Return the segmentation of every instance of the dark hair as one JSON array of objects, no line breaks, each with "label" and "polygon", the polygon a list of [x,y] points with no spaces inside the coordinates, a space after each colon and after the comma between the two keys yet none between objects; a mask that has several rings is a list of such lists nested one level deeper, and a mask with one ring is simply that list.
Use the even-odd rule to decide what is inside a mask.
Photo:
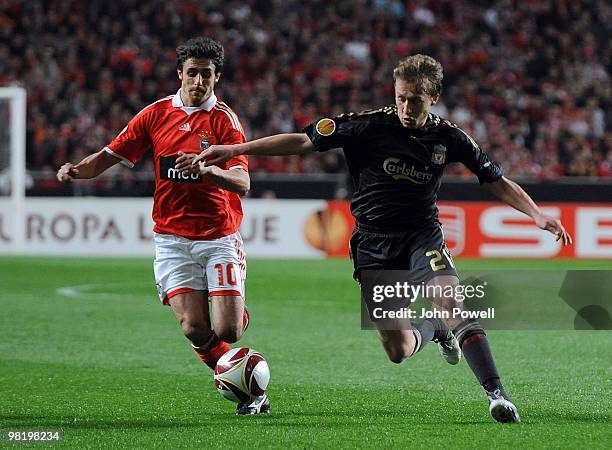
[{"label": "dark hair", "polygon": [[398,79],[410,82],[414,82],[420,90],[432,96],[440,94],[442,89],[443,71],[442,64],[435,59],[427,55],[420,54],[412,55],[400,60],[393,72],[394,82]]},{"label": "dark hair", "polygon": [[222,45],[216,40],[206,37],[195,37],[178,46],[176,49],[177,57],[177,69],[181,70],[186,60],[193,58],[203,58],[212,60],[215,66],[215,72],[218,73],[222,72],[224,61],[224,50]]}]

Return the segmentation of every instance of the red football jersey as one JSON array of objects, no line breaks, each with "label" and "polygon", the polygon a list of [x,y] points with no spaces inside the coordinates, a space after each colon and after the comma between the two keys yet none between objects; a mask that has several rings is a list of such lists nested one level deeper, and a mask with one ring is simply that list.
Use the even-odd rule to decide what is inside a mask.
[{"label": "red football jersey", "polygon": [[[154,231],[158,233],[173,234],[195,240],[212,240],[234,233],[239,229],[243,214],[239,196],[198,175],[184,175],[174,168],[177,152],[198,153],[211,144],[236,144],[245,142],[244,131],[236,114],[213,94],[208,100],[198,107],[185,107],[179,93],[159,100],[141,110],[104,150],[120,158],[125,165],[133,167],[136,162],[149,148],[153,148],[153,155],[156,184],[152,216],[155,224]],[[221,168],[248,170],[247,156],[239,156],[225,163]]]}]

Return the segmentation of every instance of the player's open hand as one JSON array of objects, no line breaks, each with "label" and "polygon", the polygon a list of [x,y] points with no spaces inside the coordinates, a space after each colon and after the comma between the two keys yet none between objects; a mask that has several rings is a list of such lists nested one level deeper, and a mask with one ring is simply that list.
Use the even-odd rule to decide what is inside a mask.
[{"label": "player's open hand", "polygon": [[66,163],[61,166],[56,175],[58,180],[63,183],[68,183],[73,181],[77,177],[79,172],[72,163]]},{"label": "player's open hand", "polygon": [[203,162],[205,166],[219,165],[228,161],[239,153],[238,152],[234,145],[212,145],[207,149],[202,151],[195,159],[192,164],[197,165]]},{"label": "player's open hand", "polygon": [[557,241],[562,240],[563,245],[567,245],[572,244],[572,239],[568,232],[564,228],[560,220],[550,216],[544,214],[540,214],[534,218],[536,225],[540,228],[549,231],[557,236]]},{"label": "player's open hand", "polygon": [[193,173],[198,173],[198,167],[193,164],[194,159],[196,158],[197,154],[193,153],[186,153],[179,150],[176,160],[175,165],[175,169],[176,169],[182,172]]}]

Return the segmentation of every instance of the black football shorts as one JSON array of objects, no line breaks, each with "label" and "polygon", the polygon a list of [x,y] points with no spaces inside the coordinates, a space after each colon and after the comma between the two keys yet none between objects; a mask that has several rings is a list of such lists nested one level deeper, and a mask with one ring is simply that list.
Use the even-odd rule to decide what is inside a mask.
[{"label": "black football shorts", "polygon": [[413,273],[415,282],[426,282],[439,275],[457,275],[452,258],[445,243],[441,225],[436,221],[416,229],[402,232],[388,233],[380,233],[365,231],[357,227],[350,240],[350,253],[354,268],[354,278],[360,282],[361,270],[407,270]]}]

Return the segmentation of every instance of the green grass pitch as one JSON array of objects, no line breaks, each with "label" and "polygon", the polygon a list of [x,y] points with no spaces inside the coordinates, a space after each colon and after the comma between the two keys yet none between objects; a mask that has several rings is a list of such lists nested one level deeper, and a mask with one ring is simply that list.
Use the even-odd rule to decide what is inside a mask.
[{"label": "green grass pitch", "polygon": [[[248,448],[252,447],[385,448],[428,447],[465,448],[609,448],[612,442],[612,333],[601,331],[492,331],[488,333],[506,387],[519,408],[524,423],[517,425],[496,424],[489,416],[484,395],[464,361],[457,367],[445,365],[432,344],[416,357],[397,366],[387,361],[374,332],[360,330],[357,286],[352,281],[349,261],[249,261],[247,292],[253,322],[240,344],[256,348],[267,357],[271,370],[272,413],[259,417],[235,417],[233,405],[215,392],[210,371],[201,364],[180,331],[170,310],[157,303],[150,260],[63,258],[2,258],[0,264],[0,430],[63,429],[64,446],[79,448]],[[458,261],[459,268],[497,267],[514,268],[612,267],[612,262],[593,263],[501,261]]]}]

